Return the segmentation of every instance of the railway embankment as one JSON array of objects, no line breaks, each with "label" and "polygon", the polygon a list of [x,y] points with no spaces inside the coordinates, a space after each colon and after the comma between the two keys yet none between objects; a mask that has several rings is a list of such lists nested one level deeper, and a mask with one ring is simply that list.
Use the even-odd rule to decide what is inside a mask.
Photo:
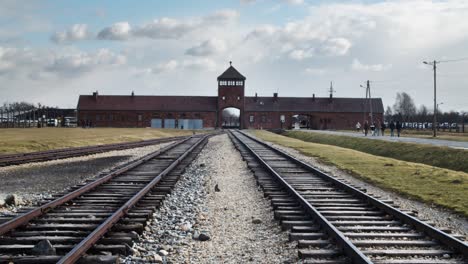
[{"label": "railway embankment", "polygon": [[[468,214],[468,194],[466,190],[468,183],[468,174],[463,172],[445,169],[418,163],[402,161],[397,159],[389,158],[373,155],[359,151],[330,145],[309,142],[264,131],[254,131],[250,132],[257,137],[272,143],[304,160],[338,176],[344,175],[351,180],[358,181],[366,188],[376,188],[381,193],[385,193],[415,206],[413,209],[420,208],[419,212],[429,216],[433,213],[435,221],[443,215],[447,219],[446,224],[452,223],[453,227],[461,224],[466,233],[468,226],[466,222]],[[459,219],[461,223],[453,222],[452,219]]]}]

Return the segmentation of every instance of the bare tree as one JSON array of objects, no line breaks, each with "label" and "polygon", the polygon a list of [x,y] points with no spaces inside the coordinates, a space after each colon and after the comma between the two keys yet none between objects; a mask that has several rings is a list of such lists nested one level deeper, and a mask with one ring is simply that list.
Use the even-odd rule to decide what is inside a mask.
[{"label": "bare tree", "polygon": [[387,106],[386,110],[384,114],[385,117],[384,118],[386,122],[391,122],[393,118],[393,114],[392,110],[390,106]]},{"label": "bare tree", "polygon": [[410,121],[411,118],[415,116],[416,112],[416,107],[413,100],[410,95],[405,92],[401,92],[403,93],[397,93],[396,101],[393,107],[395,113],[402,117],[404,122]]}]

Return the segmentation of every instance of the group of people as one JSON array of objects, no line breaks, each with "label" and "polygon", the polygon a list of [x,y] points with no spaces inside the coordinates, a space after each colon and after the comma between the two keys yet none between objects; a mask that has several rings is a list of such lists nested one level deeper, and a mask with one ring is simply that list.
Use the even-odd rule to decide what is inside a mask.
[{"label": "group of people", "polygon": [[[384,136],[387,126],[384,122],[380,122],[380,120],[378,120],[369,125],[369,122],[366,120],[362,129],[366,137],[370,132],[372,136],[380,136],[380,133],[383,137]],[[402,124],[398,121],[394,122],[395,121],[391,121],[390,123],[389,121],[388,127],[390,130],[390,136],[393,137],[395,136],[394,132],[397,131],[397,136],[400,137],[401,132],[402,128]],[[361,130],[361,125],[358,121],[356,125],[356,129],[359,133]]]}]

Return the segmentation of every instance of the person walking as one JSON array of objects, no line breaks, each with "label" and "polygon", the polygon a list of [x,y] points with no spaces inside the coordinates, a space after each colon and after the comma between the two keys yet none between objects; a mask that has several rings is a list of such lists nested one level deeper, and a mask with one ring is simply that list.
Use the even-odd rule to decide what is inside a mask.
[{"label": "person walking", "polygon": [[390,130],[391,134],[391,137],[394,137],[394,133],[395,125],[394,121],[392,120],[389,125]]},{"label": "person walking", "polygon": [[375,136],[375,122],[373,122],[370,127],[372,137],[373,136]]},{"label": "person walking", "polygon": [[382,122],[381,125],[380,130],[381,128],[381,135],[384,136],[384,134],[386,127],[385,122]]},{"label": "person walking", "polygon": [[364,131],[366,137],[368,135],[369,125],[368,121],[365,121],[364,126]]},{"label": "person walking", "polygon": [[361,126],[360,122],[357,122],[355,127],[356,127],[357,132],[360,132]]},{"label": "person walking", "polygon": [[402,126],[400,122],[398,121],[397,120],[396,127],[397,131],[397,135],[399,138],[401,133],[402,127]]},{"label": "person walking", "polygon": [[377,122],[375,124],[375,134],[376,136],[380,136],[380,122],[377,118]]}]

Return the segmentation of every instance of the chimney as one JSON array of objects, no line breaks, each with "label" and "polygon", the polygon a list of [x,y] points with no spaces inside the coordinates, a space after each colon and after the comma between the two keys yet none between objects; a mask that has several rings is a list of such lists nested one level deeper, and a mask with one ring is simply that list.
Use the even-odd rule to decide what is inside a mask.
[{"label": "chimney", "polygon": [[273,101],[275,101],[275,103],[278,99],[278,93],[273,93]]},{"label": "chimney", "polygon": [[94,92],[93,93],[93,97],[96,101],[98,97],[98,91]]},{"label": "chimney", "polygon": [[132,91],[131,96],[132,97],[134,97],[135,96],[134,91]]},{"label": "chimney", "polygon": [[257,102],[258,100],[258,96],[256,92],[255,95],[254,101]]},{"label": "chimney", "polygon": [[312,101],[315,101],[315,94],[313,94],[312,99]]},{"label": "chimney", "polygon": [[333,99],[333,92],[335,92],[333,88],[333,82],[330,82],[330,91],[329,89],[330,95],[329,99],[330,103],[331,103]]}]

